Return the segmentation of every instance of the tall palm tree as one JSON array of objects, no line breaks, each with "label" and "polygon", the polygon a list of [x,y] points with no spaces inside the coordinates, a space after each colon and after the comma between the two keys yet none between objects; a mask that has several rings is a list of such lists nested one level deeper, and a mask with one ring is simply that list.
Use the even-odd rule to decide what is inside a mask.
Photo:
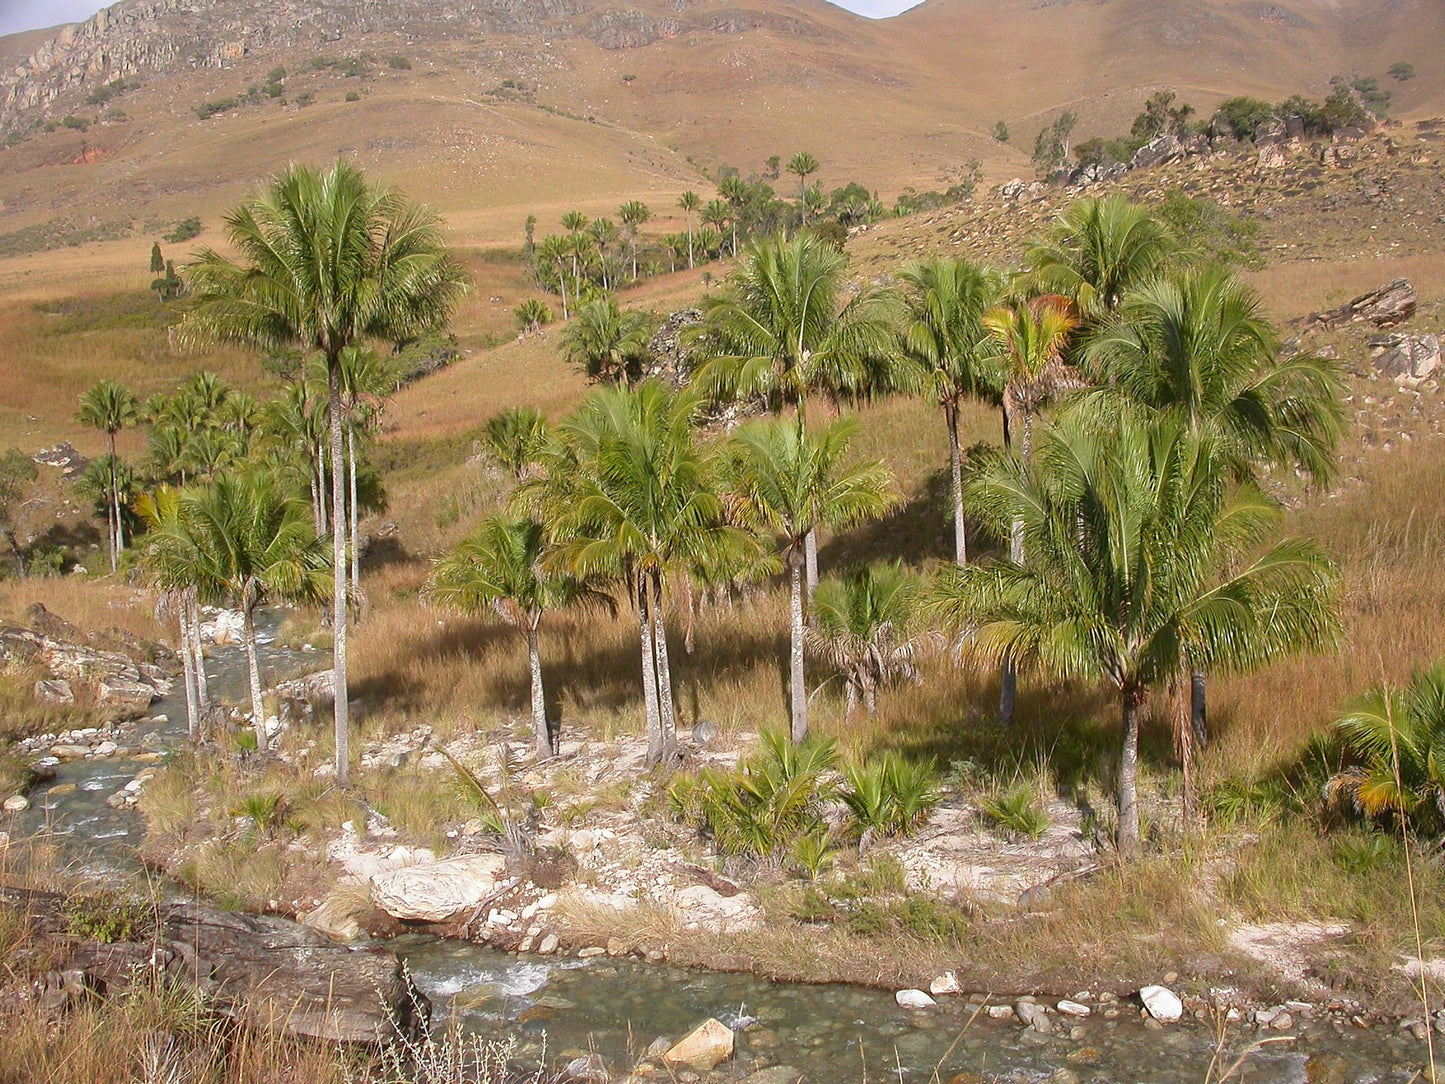
[{"label": "tall palm tree", "polygon": [[1061,678],[1106,681],[1120,698],[1122,739],[1118,786],[1118,848],[1126,856],[1139,851],[1137,784],[1139,711],[1151,689],[1176,680],[1186,657],[1202,660],[1213,670],[1247,672],[1291,653],[1321,648],[1338,636],[1337,571],[1313,544],[1287,540],[1259,549],[1277,529],[1281,512],[1255,486],[1233,487],[1213,442],[1168,419],[1147,420],[1126,411],[1106,430],[1079,416],[1066,417],[1045,431],[1033,463],[1002,456],[970,485],[970,504],[981,519],[999,531],[1021,522],[1028,549],[1027,565],[1011,560],[948,571],[940,589],[939,608],[949,623],[986,657],[1036,663]]},{"label": "tall palm tree", "polygon": [[701,569],[720,568],[749,557],[755,548],[747,533],[723,523],[723,505],[715,487],[713,466],[698,444],[696,429],[702,403],[693,392],[673,392],[654,380],[635,386],[600,389],[592,393],[575,413],[556,427],[556,441],[548,445],[541,478],[522,486],[519,500],[534,507],[557,540],[562,558],[577,577],[585,579],[615,578],[625,583],[638,612],[649,763],[657,763],[670,755],[675,742],[675,714],[665,621],[666,591],[670,578]]},{"label": "tall palm tree", "polygon": [[541,263],[551,265],[556,273],[562,304],[564,321],[569,319],[566,273],[566,265],[570,254],[567,237],[550,233],[538,247],[538,256]]},{"label": "tall palm tree", "polygon": [[561,220],[561,224],[567,231],[571,241],[572,271],[574,285],[579,277],[578,259],[580,254],[586,251],[586,240],[585,233],[590,221],[584,213],[576,210],[565,213]]},{"label": "tall palm tree", "polygon": [[584,372],[594,381],[630,383],[640,376],[641,366],[647,357],[651,333],[650,322],[645,314],[632,310],[622,311],[613,295],[609,295],[587,303],[578,310],[576,319],[563,330],[561,338],[562,351],[569,362]]},{"label": "tall palm tree", "polygon": [[806,178],[820,169],[820,163],[812,154],[805,152],[798,152],[792,156],[786,166],[786,170],[799,178],[800,190],[799,203],[800,213],[803,211],[806,193]]},{"label": "tall palm tree", "polygon": [[632,266],[632,282],[636,282],[638,278],[637,253],[640,227],[650,218],[650,209],[640,200],[632,200],[624,203],[619,209],[619,219],[626,230]]},{"label": "tall palm tree", "polygon": [[611,220],[604,217],[593,221],[588,228],[587,234],[597,251],[602,290],[612,289],[615,284],[609,280],[609,248],[617,240],[617,227]]},{"label": "tall palm tree", "polygon": [[[992,335],[1003,374],[1001,399],[1004,447],[1012,451],[1015,433],[1020,433],[1019,457],[1027,464],[1031,457],[1033,423],[1040,409],[1065,387],[1078,385],[1063,355],[1078,321],[1070,305],[1056,294],[1029,298],[1015,298],[985,314],[982,320]],[[1012,726],[1016,703],[1017,675],[1014,661],[1004,658],[1001,677],[999,718],[1001,726]],[[1010,526],[1010,558],[1018,565],[1025,559],[1022,522]]]},{"label": "tall palm tree", "polygon": [[581,603],[612,603],[609,597],[588,587],[584,581],[549,566],[548,548],[542,526],[533,520],[494,515],[486,519],[460,544],[438,563],[429,579],[425,593],[430,602],[470,612],[490,609],[525,638],[529,655],[531,707],[535,758],[540,763],[556,753],[560,733],[553,732],[548,725],[539,646],[539,629],[545,612]]},{"label": "tall palm tree", "polygon": [[687,190],[679,198],[677,206],[685,212],[687,225],[688,261],[688,266],[691,270],[695,265],[693,243],[693,216],[700,208],[702,204],[700,196],[695,191]]},{"label": "tall palm tree", "polygon": [[1002,404],[1002,376],[993,338],[982,317],[997,304],[1003,281],[996,272],[962,259],[939,258],[908,264],[899,275],[905,285],[901,343],[905,356],[920,369],[921,384],[942,409],[949,439],[951,505],[954,519],[955,561],[961,567],[967,563],[967,539],[963,505],[962,458],[959,431],[959,408],[966,398]]},{"label": "tall palm tree", "polygon": [[[804,420],[809,393],[822,392],[836,402],[895,386],[903,374],[895,346],[890,300],[880,291],[864,291],[840,305],[846,261],[841,252],[806,233],[788,241],[770,240],[753,245],[723,292],[703,299],[704,322],[687,333],[703,349],[705,358],[693,377],[696,384],[717,399],[760,399],[776,414],[792,408]],[[812,535],[805,550],[806,580],[809,596],[817,582],[816,535]]]},{"label": "tall palm tree", "polygon": [[395,377],[390,369],[370,347],[352,346],[343,351],[340,357],[348,478],[349,531],[351,542],[350,567],[350,586],[353,591],[360,591],[360,554],[358,525],[359,513],[357,431],[370,431],[377,427],[389,392],[395,387]]},{"label": "tall palm tree", "polygon": [[1152,217],[1148,209],[1117,194],[1105,197],[1084,197],[1071,202],[1043,236],[1026,249],[1024,261],[1029,270],[1026,278],[1035,292],[1060,294],[1072,300],[1083,321],[1093,323],[1116,310],[1129,290],[1142,285],[1159,273],[1179,248],[1164,225]]},{"label": "tall palm tree", "polygon": [[112,502],[107,508],[111,572],[117,571],[119,552],[125,548],[124,530],[120,504],[120,489],[116,475],[118,461],[116,456],[115,439],[118,432],[138,419],[138,404],[133,394],[117,381],[99,381],[82,395],[76,417],[78,423],[105,432],[111,473],[109,490]]},{"label": "tall palm tree", "polygon": [[349,701],[347,688],[346,629],[348,613],[341,351],[371,338],[399,343],[444,324],[466,288],[467,272],[445,247],[438,217],[390,189],[369,182],[357,168],[340,161],[326,172],[295,165],[226,216],[226,233],[237,260],[207,248],[187,270],[192,303],[181,324],[183,337],[240,342],[272,350],[293,348],[321,353],[326,365],[329,414],[336,754],[338,783],[349,785]]},{"label": "tall palm tree", "polygon": [[142,543],[141,564],[152,583],[160,589],[157,616],[175,615],[178,623],[178,646],[182,661],[189,739],[197,742],[201,736],[201,718],[209,706],[204,695],[206,684],[204,659],[200,639],[199,589],[204,561],[195,538],[180,514],[180,493],[169,486],[162,486],[152,493],[140,494],[136,503],[138,513],[148,526]]},{"label": "tall palm tree", "polygon": [[1327,797],[1347,797],[1358,812],[1372,818],[1395,816],[1427,832],[1445,827],[1445,662],[1438,662],[1414,676],[1409,685],[1402,687],[1377,686],[1338,717],[1336,727],[1354,764],[1328,781]]},{"label": "tall palm tree", "polygon": [[729,216],[732,232],[730,251],[735,258],[738,253],[738,231],[743,209],[747,202],[750,194],[750,187],[740,176],[733,174],[724,178],[718,185],[719,196],[726,200],[731,212]]},{"label": "tall palm tree", "polygon": [[230,605],[243,615],[242,641],[247,660],[252,716],[259,750],[266,750],[267,740],[255,627],[255,610],[266,601],[303,603],[320,602],[326,597],[327,554],[323,543],[315,536],[301,503],[285,496],[268,477],[255,473],[248,475],[225,474],[209,485],[180,492],[178,515],[194,542],[195,580],[202,600]]},{"label": "tall palm tree", "polygon": [[813,621],[808,633],[809,646],[840,673],[846,681],[845,719],[851,718],[860,700],[870,716],[877,713],[877,689],[899,679],[917,679],[916,660],[936,635],[919,627],[920,584],[896,562],[872,566],[858,566],[839,578],[823,579],[815,596]]},{"label": "tall palm tree", "polygon": [[892,503],[892,474],[880,460],[851,464],[845,461],[857,424],[852,418],[838,420],[812,434],[806,432],[798,419],[770,419],[743,426],[731,440],[728,494],[734,518],[751,528],[779,535],[782,561],[788,572],[790,595],[790,654],[791,734],[797,744],[808,738],[808,701],[804,671],[805,632],[803,594],[803,575],[806,539],[820,525],[839,529],[883,514]]},{"label": "tall palm tree", "polygon": [[[728,225],[732,218],[732,210],[729,204],[723,199],[715,199],[708,202],[702,209],[701,216],[703,221],[717,230],[720,239],[726,236]],[[730,251],[736,256],[735,247]]]},{"label": "tall palm tree", "polygon": [[[1098,324],[1083,355],[1088,368],[1097,374],[1100,385],[1079,399],[1080,408],[1108,414],[1127,402],[1176,419],[1187,428],[1211,436],[1234,478],[1255,480],[1262,468],[1300,471],[1316,484],[1328,484],[1337,472],[1335,454],[1343,429],[1343,383],[1337,363],[1308,353],[1281,359],[1277,333],[1261,312],[1257,294],[1224,268],[1201,267],[1161,276],[1126,294],[1116,312]],[[1190,676],[1192,734],[1200,745],[1207,741],[1206,674],[1196,666]]]},{"label": "tall palm tree", "polygon": [[315,531],[319,535],[324,534],[327,515],[327,488],[326,449],[329,425],[325,399],[310,394],[304,380],[287,385],[283,394],[266,405],[263,423],[265,430],[289,452],[300,452],[305,462]]}]

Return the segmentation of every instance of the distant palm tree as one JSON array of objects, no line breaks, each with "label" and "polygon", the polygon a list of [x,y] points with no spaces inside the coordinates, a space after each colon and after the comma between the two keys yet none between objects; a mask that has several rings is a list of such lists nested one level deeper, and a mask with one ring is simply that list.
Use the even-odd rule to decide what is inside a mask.
[{"label": "distant palm tree", "polygon": [[622,311],[612,295],[588,303],[578,310],[577,318],[562,331],[562,350],[568,361],[583,371],[595,382],[631,383],[640,376],[642,363],[646,360],[651,335],[650,322],[645,314],[632,310]]},{"label": "distant palm tree", "polygon": [[206,247],[187,271],[193,302],[180,324],[184,338],[240,342],[274,350],[293,348],[321,353],[327,371],[331,482],[331,529],[333,549],[333,636],[337,781],[349,785],[349,701],[347,687],[346,624],[348,620],[341,352],[368,339],[401,342],[443,325],[468,284],[465,269],[446,249],[436,215],[387,188],[368,182],[357,168],[340,161],[327,171],[291,166],[260,193],[226,215],[226,233],[237,260]]},{"label": "distant palm tree", "polygon": [[115,447],[115,437],[119,431],[138,420],[138,404],[133,394],[118,382],[108,380],[99,382],[82,395],[76,417],[78,423],[105,432],[111,473],[109,491],[111,502],[107,507],[107,515],[111,572],[117,571],[119,553],[125,548],[124,528],[120,504],[120,490],[116,473],[118,463]]},{"label": "distant palm tree", "polygon": [[693,216],[700,208],[702,204],[700,196],[694,191],[688,190],[683,193],[678,201],[678,207],[685,211],[687,226],[688,250],[688,266],[690,270],[695,266],[693,246]]},{"label": "distant palm tree", "polygon": [[847,686],[845,720],[851,718],[860,700],[870,716],[877,713],[877,689],[899,679],[917,679],[917,659],[936,636],[919,625],[920,592],[918,580],[906,573],[899,562],[878,565],[855,567],[839,578],[822,580],[815,595],[813,621],[808,633],[808,646],[844,676]]},{"label": "distant palm tree", "polygon": [[782,561],[787,570],[790,589],[790,651],[791,733],[795,744],[808,738],[808,700],[804,672],[805,635],[803,581],[806,540],[819,525],[839,529],[883,514],[892,503],[892,474],[880,460],[851,464],[844,461],[857,427],[854,419],[841,419],[810,435],[797,419],[773,419],[751,423],[739,429],[730,443],[727,492],[732,515],[747,527],[780,536]]},{"label": "distant palm tree", "polygon": [[625,228],[628,240],[632,266],[632,281],[636,282],[638,278],[637,256],[639,229],[650,217],[650,211],[644,202],[636,200],[632,200],[623,204],[619,210],[619,219]]},{"label": "distant palm tree", "polygon": [[203,561],[194,538],[180,517],[180,492],[165,485],[153,492],[141,494],[136,501],[137,512],[149,528],[141,544],[141,566],[151,582],[160,589],[157,616],[175,615],[179,628],[178,645],[182,661],[189,739],[197,742],[201,736],[201,720],[208,707],[207,684],[200,635],[199,586]]},{"label": "distant palm tree", "polygon": [[583,212],[575,210],[565,213],[561,220],[561,225],[567,230],[572,243],[572,272],[574,284],[579,277],[578,256],[585,250],[584,233],[588,226],[590,221]]},{"label": "distant palm tree", "polygon": [[1047,428],[1032,462],[1001,456],[969,485],[970,505],[984,523],[999,531],[1021,523],[1029,562],[1006,561],[947,571],[940,592],[939,611],[973,648],[989,658],[1037,663],[1058,677],[1106,681],[1119,695],[1122,720],[1118,848],[1126,856],[1139,851],[1137,780],[1139,711],[1151,689],[1177,680],[1188,656],[1218,671],[1248,672],[1286,655],[1325,647],[1338,636],[1337,571],[1313,544],[1287,540],[1259,549],[1278,529],[1280,510],[1252,486],[1234,486],[1213,443],[1168,418],[1151,421],[1126,411],[1106,429],[1074,414]]},{"label": "distant palm tree", "polygon": [[800,186],[799,205],[801,213],[803,211],[806,197],[806,178],[819,170],[820,164],[814,156],[806,152],[798,152],[791,157],[786,167],[787,171],[798,176]]},{"label": "distant palm tree", "polygon": [[950,490],[955,539],[955,562],[961,567],[967,563],[967,539],[963,505],[962,459],[959,432],[959,408],[966,398],[1002,404],[1003,378],[994,340],[983,318],[998,302],[1003,284],[1000,274],[963,259],[936,258],[907,265],[899,275],[905,285],[901,345],[905,357],[919,369],[922,388],[943,410],[949,440]]},{"label": "distant palm tree", "polygon": [[732,230],[731,247],[730,251],[735,258],[738,253],[738,229],[743,209],[750,195],[750,187],[738,175],[732,174],[721,181],[718,186],[719,195],[728,202],[731,213],[729,217]]},{"label": "distant palm tree", "polygon": [[[717,229],[720,240],[726,236],[727,227],[732,217],[731,208],[727,202],[721,199],[715,199],[708,202],[703,208],[701,214],[702,220]],[[735,248],[732,254],[736,255]]]},{"label": "distant palm tree", "polygon": [[396,385],[395,374],[370,347],[351,346],[340,354],[341,376],[346,443],[350,548],[350,586],[353,591],[360,591],[360,567],[357,432],[372,430],[377,427],[388,396]]},{"label": "distant palm tree", "polygon": [[495,515],[486,519],[460,544],[438,563],[429,579],[424,595],[433,603],[475,613],[489,608],[526,638],[529,659],[531,707],[535,758],[539,763],[558,752],[559,733],[549,729],[539,647],[539,629],[545,612],[579,604],[613,604],[609,597],[588,587],[583,580],[550,567],[543,527],[534,521]]},{"label": "distant palm tree", "polygon": [[598,264],[601,277],[601,286],[604,291],[610,289],[615,285],[609,278],[609,248],[617,239],[617,227],[611,220],[604,217],[594,220],[588,228],[588,233],[598,253]]},{"label": "distant palm tree", "polygon": [[538,257],[542,263],[551,265],[556,273],[562,304],[564,321],[569,320],[566,274],[566,263],[570,254],[567,237],[553,234],[546,236],[538,247]]}]

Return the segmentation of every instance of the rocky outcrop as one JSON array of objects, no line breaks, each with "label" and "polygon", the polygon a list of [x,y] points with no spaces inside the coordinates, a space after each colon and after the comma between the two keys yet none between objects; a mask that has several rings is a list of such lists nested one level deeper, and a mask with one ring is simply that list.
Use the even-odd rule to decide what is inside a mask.
[{"label": "rocky outcrop", "polygon": [[1334,309],[1312,313],[1297,323],[1305,329],[1317,327],[1331,329],[1358,323],[1365,323],[1381,329],[1392,328],[1408,320],[1415,314],[1418,304],[1418,295],[1410,280],[1398,278],[1377,289],[1357,297]]},{"label": "rocky outcrop", "polygon": [[[417,1029],[430,1009],[424,997],[412,987],[395,955],[382,949],[355,950],[336,944],[315,930],[279,917],[237,914],[191,904],[166,904],[157,909],[154,938],[143,942],[81,943],[68,956],[69,988],[90,990],[102,996],[120,993],[136,982],[160,979],[195,989],[213,1011],[250,1027],[345,1043],[382,1043]],[[67,927],[64,902],[60,896],[0,889],[0,901],[47,933],[63,933]]]},{"label": "rocky outcrop", "polygon": [[1367,342],[1371,355],[1371,368],[1380,375],[1393,380],[1402,387],[1415,388],[1435,377],[1440,368],[1442,359],[1439,337],[1433,334],[1409,335],[1397,333],[1371,337]]},{"label": "rocky outcrop", "polygon": [[694,365],[694,351],[684,344],[683,340],[686,330],[702,323],[702,312],[695,307],[671,312],[649,342],[647,352],[649,360],[645,367],[645,376],[664,380],[675,387],[681,387],[690,376]]},{"label": "rocky outcrop", "polygon": [[69,640],[61,640],[31,630],[14,627],[0,627],[0,664],[38,667],[48,674],[43,688],[37,687],[36,693],[58,698],[64,696],[60,681],[70,689],[73,702],[77,686],[87,689],[95,706],[103,712],[118,718],[134,718],[142,715],[153,701],[170,687],[170,681],[153,668],[149,676],[128,656],[119,652],[103,650]]}]

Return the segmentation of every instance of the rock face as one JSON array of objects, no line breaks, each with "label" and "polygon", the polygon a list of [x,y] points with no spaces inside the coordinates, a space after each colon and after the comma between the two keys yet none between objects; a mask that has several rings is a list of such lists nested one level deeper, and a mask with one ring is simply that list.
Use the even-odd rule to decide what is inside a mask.
[{"label": "rock face", "polygon": [[34,696],[39,703],[46,706],[64,706],[73,705],[75,701],[74,692],[69,682],[63,679],[46,679],[35,682],[34,691]]},{"label": "rock face", "polygon": [[1437,374],[1441,364],[1441,350],[1439,338],[1433,334],[1420,335],[1389,334],[1370,337],[1367,343],[1371,351],[1371,366],[1379,375],[1395,380],[1401,387],[1416,387]]},{"label": "rock face", "polygon": [[444,921],[465,910],[475,908],[494,892],[506,861],[499,855],[486,854],[446,859],[373,874],[370,884],[373,903],[392,917],[404,920],[436,922]]},{"label": "rock face", "polygon": [[1300,322],[1304,328],[1314,327],[1335,328],[1355,323],[1367,323],[1382,329],[1391,328],[1409,319],[1415,314],[1418,303],[1418,294],[1408,279],[1398,278],[1385,285],[1362,295],[1334,309],[1311,314]]},{"label": "rock face", "polygon": [[[107,997],[160,972],[172,981],[193,985],[213,1010],[248,1026],[343,1043],[380,1043],[417,1030],[430,1010],[426,999],[412,987],[395,956],[384,950],[352,950],[336,944],[312,929],[279,917],[236,914],[188,903],[161,906],[155,940],[142,943],[82,943],[69,961],[70,968],[83,974],[86,986]],[[66,924],[62,897],[46,894],[26,894],[5,890],[0,897],[45,930],[61,930]]]},{"label": "rock face", "polygon": [[734,1045],[734,1036],[732,1030],[714,1018],[709,1018],[662,1055],[663,1063],[670,1068],[685,1067],[702,1072],[709,1071],[732,1056]]},{"label": "rock face", "polygon": [[134,718],[144,715],[158,692],[151,686],[121,675],[103,677],[96,685],[96,706],[107,715],[119,718]]},{"label": "rock face", "polygon": [[[169,689],[170,683],[162,670],[148,663],[137,663],[129,654],[57,637],[35,629],[0,627],[0,663],[38,666],[50,674],[36,689],[37,696],[62,697],[67,687],[74,701],[76,686],[91,689],[97,707],[115,717],[132,718],[143,714],[158,694]],[[53,615],[43,614],[49,621],[36,618],[34,624],[58,631]],[[51,703],[60,703],[64,700],[47,700]]]}]

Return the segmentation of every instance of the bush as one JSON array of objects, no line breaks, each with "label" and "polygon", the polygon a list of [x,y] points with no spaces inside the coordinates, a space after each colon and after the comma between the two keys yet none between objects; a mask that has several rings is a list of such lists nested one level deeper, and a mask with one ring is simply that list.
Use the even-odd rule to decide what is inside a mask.
[{"label": "bush", "polygon": [[1031,785],[1021,783],[985,799],[981,804],[982,812],[996,826],[1017,837],[1035,839],[1043,835],[1051,825],[1051,819],[1040,805],[1036,789]]},{"label": "bush", "polygon": [[1406,62],[1398,62],[1391,65],[1387,72],[1389,76],[1401,82],[1407,81],[1415,77],[1416,73],[1413,64]]},{"label": "bush", "polygon": [[65,903],[67,930],[71,936],[106,943],[142,941],[150,937],[156,926],[155,910],[148,902],[135,896],[104,890],[93,894],[72,896]]},{"label": "bush", "polygon": [[201,219],[197,216],[191,216],[177,222],[173,230],[162,237],[167,243],[181,243],[197,237],[201,231]]},{"label": "bush", "polygon": [[1216,131],[1229,133],[1236,139],[1250,141],[1254,139],[1259,127],[1274,115],[1274,107],[1269,103],[1253,97],[1240,96],[1223,101],[1216,111],[1212,123]]},{"label": "bush", "polygon": [[993,137],[997,142],[1004,143],[1008,143],[1010,136],[1009,130],[1004,120],[999,120],[994,127],[993,132]]},{"label": "bush", "polygon": [[394,55],[389,57],[387,62],[389,67],[394,70],[412,70],[412,64],[407,57],[400,55]]},{"label": "bush", "polygon": [[194,111],[200,119],[205,120],[224,112],[237,108],[241,104],[236,97],[226,97],[205,102],[195,107]]},{"label": "bush", "polygon": [[360,102],[361,98],[360,94],[354,90],[352,91],[348,91],[345,96],[345,102],[350,103]]},{"label": "bush", "polygon": [[849,765],[844,771],[846,786],[840,797],[849,810],[854,831],[859,835],[868,832],[884,836],[907,835],[919,827],[943,797],[937,786],[932,762],[920,764],[906,761],[892,753],[885,753],[864,766]]},{"label": "bush", "polygon": [[91,123],[89,119],[73,115],[67,115],[62,122],[63,126],[69,129],[76,130],[83,132],[87,131]]}]

